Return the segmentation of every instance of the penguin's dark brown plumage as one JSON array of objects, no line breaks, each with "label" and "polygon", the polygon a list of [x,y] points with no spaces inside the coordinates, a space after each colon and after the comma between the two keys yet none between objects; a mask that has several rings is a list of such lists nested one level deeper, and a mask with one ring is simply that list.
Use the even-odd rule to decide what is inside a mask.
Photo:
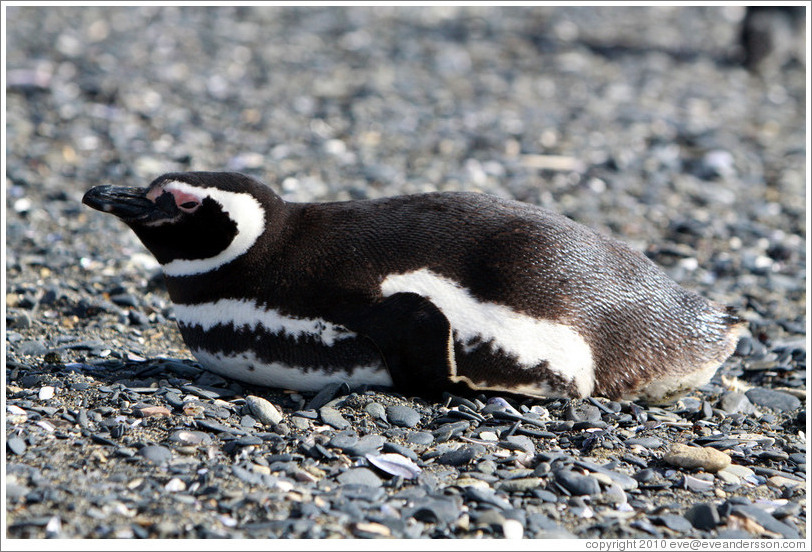
[{"label": "penguin's dark brown plumage", "polygon": [[538,396],[637,398],[660,402],[707,381],[735,348],[738,320],[729,310],[677,285],[644,255],[561,215],[527,204],[474,193],[432,193],[373,200],[326,203],[287,203],[261,182],[237,173],[166,173],[146,188],[97,187],[85,194],[85,204],[123,219],[161,263],[184,340],[205,368],[247,382],[300,390],[315,390],[332,381],[392,385],[405,393],[432,394],[452,384]]}]

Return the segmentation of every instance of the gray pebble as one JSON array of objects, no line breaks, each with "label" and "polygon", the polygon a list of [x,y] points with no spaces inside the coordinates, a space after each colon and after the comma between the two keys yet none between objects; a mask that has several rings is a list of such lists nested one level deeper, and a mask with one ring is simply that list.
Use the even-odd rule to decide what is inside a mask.
[{"label": "gray pebble", "polygon": [[716,527],[720,522],[720,518],[718,510],[714,504],[710,503],[698,503],[689,508],[683,516],[692,524],[694,528],[701,530],[710,530]]},{"label": "gray pebble", "polygon": [[250,411],[257,420],[266,425],[272,425],[280,423],[284,417],[275,406],[267,400],[261,397],[250,395],[246,397],[246,403]]},{"label": "gray pebble", "polygon": [[371,469],[362,467],[363,468],[353,468],[339,474],[337,480],[344,485],[350,485],[352,484],[373,487],[379,487],[383,484],[381,480]]},{"label": "gray pebble", "polygon": [[666,526],[673,531],[680,533],[684,533],[689,532],[693,529],[693,525],[685,517],[675,514],[663,514],[658,516],[652,517],[652,520]]},{"label": "gray pebble", "polygon": [[319,408],[319,414],[323,422],[339,430],[345,429],[351,427],[350,422],[345,419],[338,410],[331,407],[325,407],[327,406]]},{"label": "gray pebble", "polygon": [[740,412],[744,414],[750,414],[754,412],[755,408],[748,397],[744,393],[732,391],[725,394],[719,402],[719,408],[729,414]]},{"label": "gray pebble", "polygon": [[756,387],[747,391],[746,395],[752,403],[761,406],[770,408],[779,411],[790,411],[799,408],[801,405],[800,399],[787,393],[761,387]]},{"label": "gray pebble", "polygon": [[172,453],[170,449],[160,445],[149,445],[141,448],[138,452],[139,455],[153,463],[158,464],[164,464],[169,462],[172,458]]},{"label": "gray pebble", "polygon": [[21,438],[17,436],[13,436],[7,439],[7,448],[13,453],[17,455],[22,455],[25,451],[27,447],[25,441]]},{"label": "gray pebble", "polygon": [[365,410],[372,418],[387,422],[386,410],[384,406],[377,402],[372,402],[366,405]]},{"label": "gray pebble", "polygon": [[654,449],[662,447],[665,443],[660,439],[656,437],[633,437],[635,438],[630,438],[624,441],[625,446],[639,445],[649,449]]},{"label": "gray pebble", "polygon": [[440,455],[437,459],[437,463],[452,466],[461,466],[467,464],[477,456],[478,450],[473,446],[461,446],[463,447],[448,451]]},{"label": "gray pebble", "polygon": [[600,485],[597,480],[589,476],[576,473],[570,470],[563,469],[555,472],[555,480],[564,488],[575,496],[592,495],[596,495],[600,493]]},{"label": "gray pebble", "polygon": [[422,445],[426,446],[432,444],[434,441],[434,436],[432,433],[420,431],[416,431],[408,434],[405,440],[409,443],[417,445]]},{"label": "gray pebble", "polygon": [[386,416],[389,422],[397,426],[411,428],[416,427],[420,422],[421,417],[417,411],[410,407],[401,405],[394,405],[386,408]]},{"label": "gray pebble", "polygon": [[777,520],[771,514],[756,506],[746,505],[734,505],[732,512],[755,521],[760,525],[769,531],[780,534],[785,538],[792,539],[796,539],[800,538],[799,532],[793,527]]}]

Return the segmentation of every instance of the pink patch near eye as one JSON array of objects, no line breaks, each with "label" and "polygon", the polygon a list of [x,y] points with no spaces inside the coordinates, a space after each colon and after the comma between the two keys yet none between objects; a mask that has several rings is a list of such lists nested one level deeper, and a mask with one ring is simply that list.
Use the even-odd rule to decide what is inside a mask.
[{"label": "pink patch near eye", "polygon": [[186,211],[194,209],[200,205],[200,200],[197,196],[177,190],[167,190],[174,196],[175,202],[178,207]]}]

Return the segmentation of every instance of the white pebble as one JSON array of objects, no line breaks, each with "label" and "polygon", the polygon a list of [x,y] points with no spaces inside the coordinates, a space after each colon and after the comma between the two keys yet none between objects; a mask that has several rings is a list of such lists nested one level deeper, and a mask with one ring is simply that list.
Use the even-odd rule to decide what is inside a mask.
[{"label": "white pebble", "polygon": [[38,398],[41,400],[48,400],[52,398],[55,394],[55,388],[52,386],[43,386],[39,391]]},{"label": "white pebble", "polygon": [[173,478],[165,484],[165,490],[169,492],[178,492],[186,490],[186,485],[183,481],[178,478]]},{"label": "white pebble", "polygon": [[520,522],[514,519],[506,519],[502,524],[503,534],[506,539],[523,539],[523,528]]}]

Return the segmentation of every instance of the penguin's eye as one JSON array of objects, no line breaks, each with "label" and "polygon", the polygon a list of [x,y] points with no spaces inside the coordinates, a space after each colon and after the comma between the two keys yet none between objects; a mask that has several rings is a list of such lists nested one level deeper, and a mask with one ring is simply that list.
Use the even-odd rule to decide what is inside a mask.
[{"label": "penguin's eye", "polygon": [[194,208],[194,207],[198,205],[198,203],[193,201],[188,201],[178,206],[183,209],[190,210]]}]

